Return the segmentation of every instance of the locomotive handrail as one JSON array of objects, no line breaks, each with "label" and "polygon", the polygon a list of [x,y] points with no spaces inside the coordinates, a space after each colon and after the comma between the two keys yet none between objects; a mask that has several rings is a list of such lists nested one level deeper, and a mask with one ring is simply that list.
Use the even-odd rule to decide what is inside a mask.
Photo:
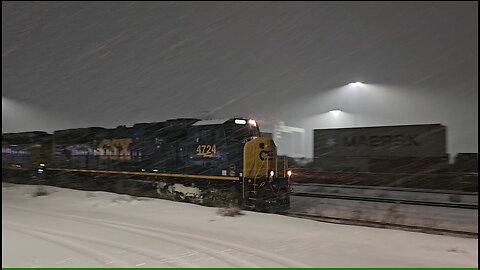
[{"label": "locomotive handrail", "polygon": [[[258,169],[257,171],[254,175],[254,181],[256,181],[258,174],[259,176],[260,171],[262,168],[266,159],[264,159],[260,165],[261,165]],[[267,169],[267,176],[268,174],[268,167]]]}]

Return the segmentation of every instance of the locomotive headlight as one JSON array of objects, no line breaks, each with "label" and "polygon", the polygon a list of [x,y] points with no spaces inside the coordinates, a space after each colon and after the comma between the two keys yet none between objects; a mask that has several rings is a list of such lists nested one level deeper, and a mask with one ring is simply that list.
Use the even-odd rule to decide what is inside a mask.
[{"label": "locomotive headlight", "polygon": [[274,171],[270,171],[270,177],[273,177],[274,175]]},{"label": "locomotive headlight", "polygon": [[235,119],[235,124],[245,125],[247,122],[245,120],[241,119]]},{"label": "locomotive headlight", "polygon": [[288,177],[291,177],[292,173],[291,169],[290,171],[289,169],[287,172]]},{"label": "locomotive headlight", "polygon": [[251,119],[249,121],[248,119],[248,124],[254,126],[256,126],[257,125],[255,120]]},{"label": "locomotive headlight", "polygon": [[45,164],[44,163],[40,163],[39,166],[41,167],[45,167]]},{"label": "locomotive headlight", "polygon": [[43,169],[39,169],[36,171],[40,174],[44,172],[44,170]]}]

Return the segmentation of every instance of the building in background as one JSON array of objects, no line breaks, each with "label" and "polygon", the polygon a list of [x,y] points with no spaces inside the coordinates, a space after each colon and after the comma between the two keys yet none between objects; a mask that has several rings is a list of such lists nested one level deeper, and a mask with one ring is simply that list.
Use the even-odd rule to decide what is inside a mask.
[{"label": "building in background", "polygon": [[305,129],[291,126],[286,126],[284,122],[278,122],[273,129],[273,139],[277,148],[278,154],[290,157],[298,158],[302,158],[306,156],[305,141]]}]

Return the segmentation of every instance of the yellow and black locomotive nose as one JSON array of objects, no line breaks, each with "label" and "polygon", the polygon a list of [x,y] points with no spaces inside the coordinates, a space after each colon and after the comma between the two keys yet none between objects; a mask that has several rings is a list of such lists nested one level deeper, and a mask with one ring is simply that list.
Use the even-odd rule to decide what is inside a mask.
[{"label": "yellow and black locomotive nose", "polygon": [[246,143],[244,147],[244,177],[248,178],[252,178],[269,177],[273,171],[273,175],[277,175],[277,150],[275,144],[271,138],[263,137],[258,137]]}]

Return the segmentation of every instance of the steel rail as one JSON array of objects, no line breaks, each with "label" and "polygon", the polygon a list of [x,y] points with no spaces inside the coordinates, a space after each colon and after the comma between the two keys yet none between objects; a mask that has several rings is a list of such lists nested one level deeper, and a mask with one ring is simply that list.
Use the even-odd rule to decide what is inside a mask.
[{"label": "steel rail", "polygon": [[343,195],[328,193],[317,193],[297,192],[293,192],[289,194],[292,196],[319,198],[335,199],[340,200],[349,200],[362,201],[375,202],[390,203],[399,204],[420,205],[425,206],[444,207],[453,208],[474,209],[478,209],[478,204],[460,203],[448,202],[427,201],[415,200],[411,200],[392,198],[369,197],[363,196],[357,196]]}]

